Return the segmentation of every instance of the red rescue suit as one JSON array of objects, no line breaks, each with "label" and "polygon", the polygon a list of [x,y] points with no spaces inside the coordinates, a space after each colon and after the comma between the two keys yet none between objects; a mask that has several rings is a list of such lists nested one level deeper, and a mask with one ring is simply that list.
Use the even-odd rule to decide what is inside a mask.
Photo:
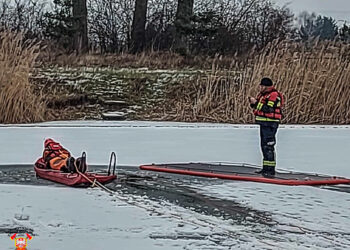
[{"label": "red rescue suit", "polygon": [[284,101],[283,99],[283,95],[279,92],[273,87],[270,87],[262,93],[260,92],[257,97],[257,103],[253,104],[252,106],[254,109],[253,113],[254,111],[255,118],[258,123],[260,121],[265,122],[263,121],[270,122],[280,122],[282,118],[282,113],[281,109],[283,105]]},{"label": "red rescue suit", "polygon": [[57,142],[51,139],[46,139],[44,145],[45,148],[43,154],[43,159],[49,168],[56,170],[60,170],[64,167],[67,167],[67,161],[68,159],[71,155],[69,151],[64,148]]}]

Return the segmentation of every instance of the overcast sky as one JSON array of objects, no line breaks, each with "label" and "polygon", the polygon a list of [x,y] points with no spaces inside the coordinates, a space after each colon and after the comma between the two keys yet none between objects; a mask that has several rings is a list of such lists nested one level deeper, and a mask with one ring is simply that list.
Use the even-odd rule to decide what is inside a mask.
[{"label": "overcast sky", "polygon": [[282,6],[288,4],[289,8],[297,15],[301,12],[305,10],[309,12],[314,12],[321,15],[330,16],[337,20],[339,23],[342,20],[347,20],[348,23],[350,23],[350,0],[273,0],[278,4]]}]

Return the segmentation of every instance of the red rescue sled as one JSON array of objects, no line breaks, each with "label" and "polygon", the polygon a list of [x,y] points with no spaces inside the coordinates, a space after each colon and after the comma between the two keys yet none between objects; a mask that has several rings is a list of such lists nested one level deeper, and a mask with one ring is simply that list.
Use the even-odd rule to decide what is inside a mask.
[{"label": "red rescue sled", "polygon": [[[58,183],[70,186],[87,186],[91,185],[90,181],[97,181],[101,183],[101,184],[105,184],[110,182],[117,178],[116,174],[115,176],[116,156],[114,152],[111,155],[110,161],[107,174],[96,173],[92,172],[88,172],[88,171],[83,174],[77,173],[65,173],[57,170],[47,169],[45,165],[44,161],[39,159],[35,164],[34,168],[35,172],[38,177],[52,181]],[[111,173],[111,164],[114,160],[113,166],[113,170]],[[85,154],[83,153],[83,154],[85,158]]]},{"label": "red rescue sled", "polygon": [[160,172],[175,174],[187,175],[211,178],[215,178],[232,180],[257,182],[284,185],[307,185],[311,186],[326,185],[350,184],[350,179],[339,177],[315,174],[302,173],[286,171],[282,172],[278,171],[274,177],[265,177],[255,172],[261,168],[248,164],[230,164],[194,163],[170,163],[168,164],[161,164],[141,165],[139,169],[144,170]]}]

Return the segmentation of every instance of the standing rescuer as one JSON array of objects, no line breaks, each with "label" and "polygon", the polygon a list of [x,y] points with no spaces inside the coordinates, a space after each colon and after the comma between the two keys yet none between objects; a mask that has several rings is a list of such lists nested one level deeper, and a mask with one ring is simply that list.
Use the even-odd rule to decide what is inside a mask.
[{"label": "standing rescuer", "polygon": [[249,97],[250,106],[252,107],[254,111],[255,119],[256,123],[260,125],[260,136],[261,148],[263,155],[263,169],[257,172],[265,176],[274,176],[275,174],[276,160],[275,153],[276,135],[280,122],[282,118],[282,114],[281,110],[284,102],[282,94],[273,86],[273,81],[269,78],[263,78],[261,82],[259,87],[260,91],[257,98]]}]

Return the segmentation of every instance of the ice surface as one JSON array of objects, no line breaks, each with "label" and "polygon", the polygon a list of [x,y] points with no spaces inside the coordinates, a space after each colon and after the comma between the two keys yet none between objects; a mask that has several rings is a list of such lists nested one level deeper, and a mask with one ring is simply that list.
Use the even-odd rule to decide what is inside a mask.
[{"label": "ice surface", "polygon": [[[116,151],[118,155],[118,163],[126,165],[138,165],[148,163],[212,161],[243,162],[255,164],[261,164],[261,156],[259,146],[258,126],[252,125],[240,125],[154,122],[55,122],[15,126],[0,126],[1,149],[0,154],[1,164],[33,163],[42,153],[44,139],[48,137],[54,138],[59,141],[75,155],[79,155],[83,151],[87,151],[90,164],[107,164],[108,158],[111,151]],[[285,125],[280,128],[277,137],[277,157],[278,167],[286,169],[335,175],[350,176],[350,171],[348,165],[348,158],[350,146],[350,126],[289,126]]]},{"label": "ice surface", "polygon": [[[133,187],[137,192],[124,192],[118,189],[115,195],[111,196],[97,189],[79,189],[23,185],[0,185],[0,228],[27,228],[34,231],[34,238],[29,243],[29,250],[63,249],[67,250],[144,249],[350,249],[350,194],[311,187],[291,187],[245,182],[180,178],[175,183],[152,183],[145,180],[142,185]],[[261,159],[257,126],[251,125],[246,126],[217,124],[131,122],[57,122],[30,125],[0,126],[0,165],[9,164],[32,163],[41,155],[44,139],[48,137],[55,138],[76,155],[87,150],[89,162],[95,164],[107,164],[110,151],[117,151],[119,164],[134,165],[149,163],[211,161],[243,162],[259,164]],[[277,154],[278,167],[289,169],[350,177],[348,158],[350,146],[350,128],[346,126],[282,126],[278,133]],[[6,233],[0,233],[0,249],[13,249],[13,243]],[[162,190],[161,195],[156,195],[153,190]]]}]

